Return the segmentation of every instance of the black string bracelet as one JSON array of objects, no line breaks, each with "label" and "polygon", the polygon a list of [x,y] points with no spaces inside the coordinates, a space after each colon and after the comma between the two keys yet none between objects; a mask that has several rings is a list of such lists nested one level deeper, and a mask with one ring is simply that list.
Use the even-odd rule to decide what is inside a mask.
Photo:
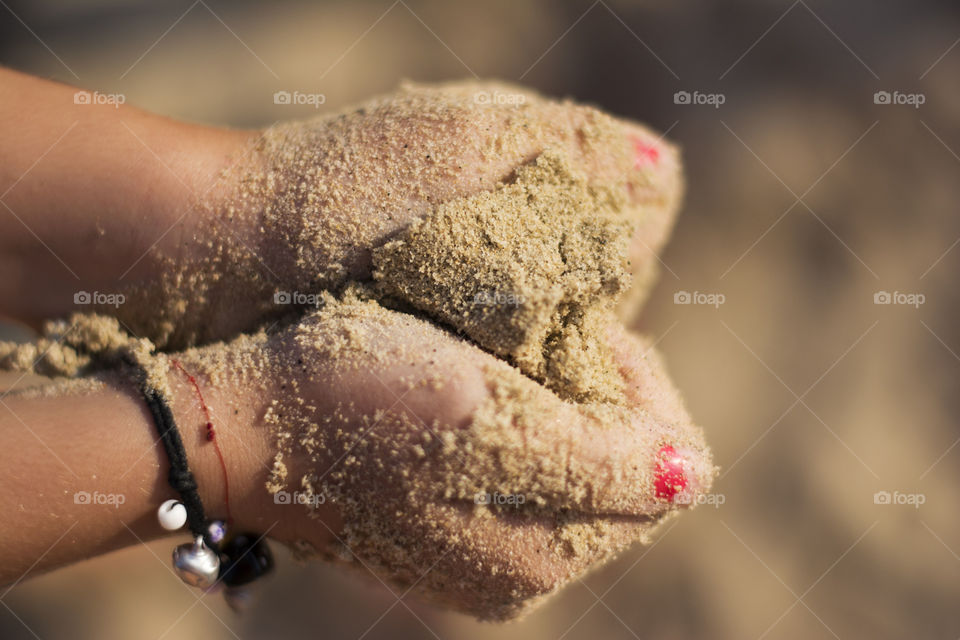
[{"label": "black string bracelet", "polygon": [[[137,372],[137,382],[146,405],[153,418],[156,429],[170,464],[168,475],[168,483],[178,494],[187,514],[187,524],[194,537],[203,537],[210,544],[207,529],[207,521],[195,478],[189,468],[186,452],[171,409],[167,401],[160,392],[149,384],[144,368],[130,359],[126,360]],[[217,544],[211,544],[214,549]]]},{"label": "black string bracelet", "polygon": [[[180,504],[186,516],[186,522],[194,538],[193,542],[180,545],[173,550],[173,568],[183,581],[192,586],[208,589],[221,582],[226,586],[224,596],[232,609],[239,611],[250,601],[241,587],[269,573],[273,567],[273,558],[264,536],[241,532],[228,535],[225,522],[219,521],[207,522],[195,479],[189,468],[186,452],[169,403],[160,391],[151,385],[145,368],[128,355],[124,360],[136,372],[136,381],[145,403],[151,415],[170,464],[168,483],[180,495]],[[161,526],[171,531],[183,525],[183,519],[172,523],[166,522],[164,515],[165,503],[158,515]]]}]

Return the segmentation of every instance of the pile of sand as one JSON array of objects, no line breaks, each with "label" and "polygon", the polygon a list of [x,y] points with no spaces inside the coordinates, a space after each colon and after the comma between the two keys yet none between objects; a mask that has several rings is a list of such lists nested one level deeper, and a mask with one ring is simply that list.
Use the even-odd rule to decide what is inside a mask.
[{"label": "pile of sand", "polygon": [[572,168],[563,153],[547,151],[533,163],[520,167],[513,181],[494,190],[443,204],[431,215],[412,224],[394,240],[373,251],[374,277],[384,292],[461,331],[479,346],[514,363],[520,370],[565,397],[582,401],[617,400],[621,381],[602,337],[607,325],[613,321],[612,309],[619,296],[630,285],[626,252],[632,228],[620,213],[624,205],[610,189],[590,189],[586,177]]}]

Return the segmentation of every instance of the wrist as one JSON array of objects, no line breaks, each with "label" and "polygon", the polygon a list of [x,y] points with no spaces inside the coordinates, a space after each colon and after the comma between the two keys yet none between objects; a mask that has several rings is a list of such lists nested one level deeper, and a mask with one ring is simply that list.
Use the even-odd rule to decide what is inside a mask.
[{"label": "wrist", "polygon": [[213,384],[201,365],[189,358],[183,359],[163,357],[170,365],[166,375],[170,404],[208,520],[232,520],[232,526],[238,529],[263,532],[270,528],[276,519],[270,517],[266,484],[269,473],[269,443],[264,430],[256,428],[257,405],[252,394],[239,394],[227,387]]},{"label": "wrist", "polygon": [[[120,293],[132,283],[152,284],[164,257],[176,260],[183,254],[183,238],[203,222],[198,202],[250,134],[218,128],[184,124],[123,104],[78,101],[76,88],[0,70],[4,81],[0,87],[0,115],[5,115],[3,164],[0,168],[0,192],[4,193],[0,219],[0,270],[9,275],[0,282],[0,304],[8,314],[33,323],[73,311],[76,292]],[[27,125],[19,124],[26,109],[33,115]]]},{"label": "wrist", "polygon": [[130,125],[131,132],[141,143],[141,153],[151,156],[123,180],[137,189],[138,197],[127,204],[133,212],[132,220],[124,220],[144,269],[131,268],[130,275],[156,279],[155,266],[164,267],[163,261],[171,259],[195,264],[209,248],[208,228],[215,223],[215,206],[229,186],[224,174],[243,157],[252,132],[181,123],[145,113],[138,132]]},{"label": "wrist", "polygon": [[[330,503],[312,506],[310,517],[306,517],[304,504],[290,497],[299,489],[296,484],[285,486],[280,494],[267,487],[276,485],[274,464],[279,445],[276,434],[264,417],[276,409],[274,402],[290,392],[290,381],[278,381],[268,374],[273,368],[269,361],[277,344],[254,344],[245,342],[219,345],[178,355],[181,366],[195,378],[210,413],[216,438],[226,463],[230,492],[230,511],[234,520],[234,530],[264,534],[286,543],[295,543],[306,540],[316,549],[323,549],[342,526],[337,505]],[[206,415],[188,378],[174,366],[170,366],[169,376],[173,407],[190,462],[195,473],[208,518],[224,518],[226,514],[223,475],[216,452],[206,437]],[[299,475],[298,461],[287,458],[282,461],[294,477]]]}]

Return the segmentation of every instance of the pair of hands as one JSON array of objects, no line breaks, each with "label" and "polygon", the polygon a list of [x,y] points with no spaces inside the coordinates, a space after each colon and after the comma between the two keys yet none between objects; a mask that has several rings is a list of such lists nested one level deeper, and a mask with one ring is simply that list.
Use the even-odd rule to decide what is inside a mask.
[{"label": "pair of hands", "polygon": [[[13,316],[28,322],[73,312],[72,293],[78,290],[124,293],[126,305],[96,309],[117,317],[134,335],[149,337],[170,352],[190,344],[229,339],[283,315],[272,302],[275,291],[313,292],[370,276],[370,250],[441,202],[489,189],[546,148],[562,148],[595,183],[630,182],[632,203],[638,222],[630,262],[641,289],[648,283],[679,197],[679,168],[675,151],[646,130],[624,121],[618,138],[585,145],[583,132],[605,116],[590,108],[525,95],[524,118],[544,126],[518,128],[516,106],[478,105],[476,94],[504,90],[500,86],[468,84],[440,90],[444,100],[460,106],[439,116],[430,107],[429,90],[419,102],[389,97],[311,128],[311,142],[337,161],[305,171],[257,142],[259,134],[179,124],[125,107],[79,105],[45,107],[46,129],[68,131],[24,176],[21,158],[6,159],[6,237],[2,258],[13,277],[0,285],[0,299]],[[342,538],[343,513],[332,503],[308,513],[298,505],[278,504],[264,489],[274,469],[275,435],[262,422],[272,403],[306,398],[301,424],[322,424],[334,412],[343,418],[337,429],[363,432],[365,416],[379,416],[383,427],[363,433],[370,447],[395,441],[399,429],[421,430],[437,438],[471,429],[472,418],[493,393],[486,372],[507,365],[436,325],[392,311],[378,317],[318,312],[270,336],[189,350],[174,356],[197,376],[213,414],[228,465],[233,515],[239,527],[262,531],[285,542],[325,550],[344,542],[360,562],[442,596],[457,607],[483,615],[507,615],[522,601],[550,591],[642,534],[674,505],[651,484],[651,473],[667,464],[683,471],[687,498],[707,488],[714,472],[708,453],[650,345],[616,325],[609,335],[630,404],[618,424],[598,425],[590,409],[566,402],[530,380],[524,383],[540,414],[519,424],[526,470],[535,474],[541,453],[569,451],[568,467],[593,477],[598,494],[566,503],[563,517],[603,526],[603,541],[575,554],[556,550],[557,513],[526,516],[501,511],[493,518],[477,518],[474,505],[435,497],[421,505],[422,513],[388,513],[406,487],[397,471],[358,456],[345,484],[359,496],[381,496],[379,518],[396,541],[417,540],[435,544],[407,566]],[[262,214],[280,199],[298,197],[307,181],[342,185],[364,180],[356,195],[310,203],[329,242],[323,249],[292,257],[290,226],[264,227]],[[223,507],[221,473],[198,429],[198,438],[185,438],[210,513]],[[365,350],[348,361],[327,357],[296,339],[305,330],[333,341],[345,333],[365,335]],[[11,74],[6,89],[44,106],[73,94],[70,89]],[[176,370],[168,373],[181,431],[202,423],[193,391]],[[333,451],[321,461],[294,454],[283,461],[292,480],[319,467],[334,470],[344,465],[342,454]],[[269,374],[291,358],[309,363],[296,380]],[[438,159],[412,181],[404,166],[426,151]],[[250,175],[272,175],[268,189],[249,190]],[[228,370],[224,375],[204,375],[213,357]],[[28,295],[37,277],[52,284],[41,294]],[[266,363],[256,373],[243,363]],[[413,461],[405,461],[409,473],[419,473]],[[108,176],[111,190],[97,183]],[[500,146],[506,134],[514,144]]]}]

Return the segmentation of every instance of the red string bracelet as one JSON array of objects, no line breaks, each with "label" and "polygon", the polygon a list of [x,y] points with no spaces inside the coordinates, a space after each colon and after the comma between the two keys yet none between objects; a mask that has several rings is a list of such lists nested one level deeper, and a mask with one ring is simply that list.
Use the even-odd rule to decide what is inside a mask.
[{"label": "red string bracelet", "polygon": [[206,419],[206,439],[213,444],[221,466],[224,485],[226,512],[227,510],[227,522],[231,522],[232,518],[229,499],[229,483],[225,460],[219,445],[209,409],[203,397],[202,392],[196,380],[181,364],[177,359],[171,359],[171,363],[184,374],[194,389],[199,399],[200,405]]}]

